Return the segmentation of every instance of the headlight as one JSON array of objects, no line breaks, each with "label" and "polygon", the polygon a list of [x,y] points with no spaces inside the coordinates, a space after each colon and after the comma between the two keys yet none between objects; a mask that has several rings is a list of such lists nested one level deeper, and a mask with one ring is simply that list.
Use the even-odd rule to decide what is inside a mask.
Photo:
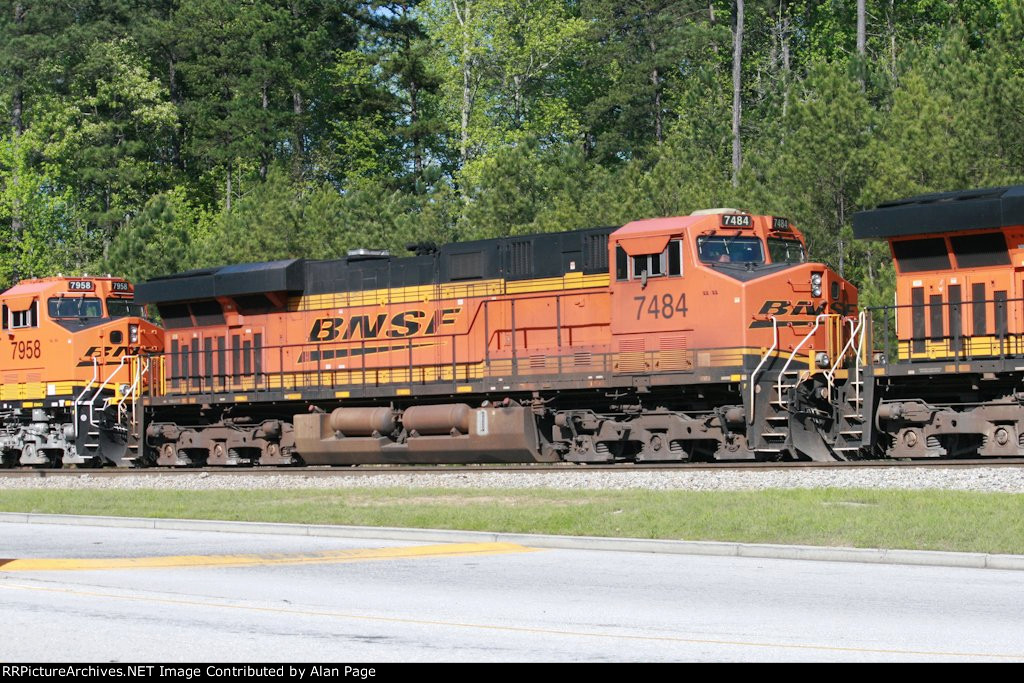
[{"label": "headlight", "polygon": [[139,325],[135,324],[130,324],[128,327],[129,335],[129,339],[130,343],[137,343],[139,339]]},{"label": "headlight", "polygon": [[827,353],[823,352],[818,352],[815,357],[815,362],[819,368],[825,368],[829,367],[829,357]]},{"label": "headlight", "polygon": [[820,297],[822,292],[820,285],[816,284],[812,284],[811,291],[813,297]]},{"label": "headlight", "polygon": [[820,273],[815,272],[811,276],[810,280],[812,285],[820,287],[822,281],[822,277]]}]

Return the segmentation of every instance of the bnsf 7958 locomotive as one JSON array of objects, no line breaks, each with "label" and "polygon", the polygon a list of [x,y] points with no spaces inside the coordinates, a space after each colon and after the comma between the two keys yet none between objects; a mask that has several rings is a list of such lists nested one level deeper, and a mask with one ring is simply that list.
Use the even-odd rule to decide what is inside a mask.
[{"label": "bnsf 7958 locomotive", "polygon": [[58,466],[62,464],[95,465],[107,462],[126,465],[138,459],[137,437],[131,433],[138,427],[142,409],[138,401],[153,376],[153,360],[142,356],[163,350],[163,331],[142,317],[142,308],[133,302],[133,287],[122,279],[91,277],[55,277],[23,281],[0,296],[0,314],[4,349],[0,353],[0,456],[4,465]]}]

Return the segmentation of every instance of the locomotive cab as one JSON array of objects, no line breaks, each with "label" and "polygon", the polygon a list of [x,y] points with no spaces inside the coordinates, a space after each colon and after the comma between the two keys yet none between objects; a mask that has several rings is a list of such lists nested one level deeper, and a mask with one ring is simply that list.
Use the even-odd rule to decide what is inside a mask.
[{"label": "locomotive cab", "polygon": [[808,262],[803,237],[785,218],[753,215],[732,209],[711,209],[686,216],[636,221],[610,235],[614,371],[651,384],[679,381],[669,371],[691,372],[719,404],[740,393],[743,404],[728,413],[734,428],[745,433],[727,444],[733,451],[715,457],[822,457],[816,432],[799,444],[799,437],[778,428],[792,412],[802,410],[813,416],[807,430],[828,432],[835,452],[858,450],[861,432],[853,423],[860,419],[861,398],[856,395],[854,410],[842,410],[855,380],[848,371],[859,366],[864,331],[862,320],[856,317],[857,289],[824,264]]},{"label": "locomotive cab", "polygon": [[857,289],[822,263],[808,263],[803,237],[784,217],[755,216],[727,208],[694,212],[691,216],[635,221],[610,236],[610,258],[614,264],[612,329],[620,352],[683,349],[703,349],[690,363],[718,381],[754,370],[770,347],[773,353],[793,353],[791,368],[806,370],[831,366],[843,349],[836,342],[849,339],[848,329],[829,337],[826,317],[842,318],[856,313]]},{"label": "locomotive cab", "polygon": [[0,450],[5,464],[56,466],[63,464],[96,465],[106,462],[126,464],[131,456],[112,432],[128,433],[128,427],[121,423],[127,409],[148,385],[149,379],[139,354],[163,349],[162,330],[144,318],[142,308],[133,303],[133,288],[127,281],[111,278],[76,278],[58,277],[23,281],[0,295],[0,327],[2,331],[0,402],[4,422],[0,434]]}]

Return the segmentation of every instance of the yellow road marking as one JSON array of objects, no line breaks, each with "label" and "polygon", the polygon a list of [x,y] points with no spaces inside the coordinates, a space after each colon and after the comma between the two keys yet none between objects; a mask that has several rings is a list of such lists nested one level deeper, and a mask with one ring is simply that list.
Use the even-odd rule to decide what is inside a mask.
[{"label": "yellow road marking", "polygon": [[533,552],[534,549],[511,543],[457,543],[422,546],[358,549],[298,554],[247,554],[202,556],[196,555],[118,558],[33,558],[0,560],[0,572],[91,570],[229,566],[342,563],[380,560],[466,556]]},{"label": "yellow road marking", "polygon": [[663,642],[703,645],[714,645],[805,650],[817,650],[847,653],[966,657],[1024,660],[1024,653],[1010,654],[975,652],[954,652],[938,650],[918,650],[839,646],[812,644],[746,641],[674,636],[641,635],[594,631],[507,626],[501,625],[354,614],[334,611],[271,607],[208,601],[124,595],[64,588],[22,585],[0,581],[0,589],[35,591],[86,597],[153,603],[186,607],[203,607],[311,617],[327,617],[374,622],[463,628],[490,631],[638,641]]}]

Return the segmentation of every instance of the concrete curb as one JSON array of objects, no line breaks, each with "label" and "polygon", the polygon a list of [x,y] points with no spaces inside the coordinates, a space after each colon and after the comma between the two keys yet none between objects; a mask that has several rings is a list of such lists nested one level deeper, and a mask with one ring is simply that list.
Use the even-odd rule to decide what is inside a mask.
[{"label": "concrete curb", "polygon": [[540,548],[663,553],[802,560],[1018,570],[1024,570],[1024,556],[975,553],[757,544],[718,542],[544,535],[429,529],[321,525],[149,518],[61,515],[26,513],[0,513],[0,523],[57,524],[129,528],[355,538],[420,542],[505,542]]}]

